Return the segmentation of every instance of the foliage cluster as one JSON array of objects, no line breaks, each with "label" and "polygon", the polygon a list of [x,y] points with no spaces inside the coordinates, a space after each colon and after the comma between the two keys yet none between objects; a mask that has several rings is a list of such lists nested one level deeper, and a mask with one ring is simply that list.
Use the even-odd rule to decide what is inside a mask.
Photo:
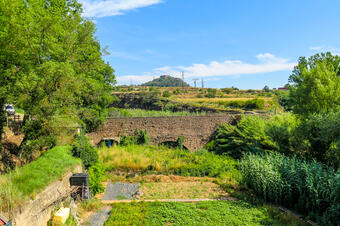
[{"label": "foliage cluster", "polygon": [[215,98],[217,93],[217,90],[212,88],[208,88],[207,90],[207,94],[205,96],[208,98]]},{"label": "foliage cluster", "polygon": [[32,198],[49,184],[63,176],[68,171],[77,165],[82,163],[77,159],[72,157],[71,152],[71,146],[57,146],[52,149],[44,153],[41,157],[34,161],[5,175],[0,175],[0,208],[5,212],[8,207],[8,202],[12,207],[17,207],[21,205],[30,198]]},{"label": "foliage cluster", "polygon": [[94,195],[103,191],[104,189],[103,185],[101,183],[101,179],[104,174],[104,172],[101,165],[99,164],[98,159],[99,158],[97,150],[90,143],[87,137],[83,134],[80,134],[75,136],[73,144],[72,152],[73,156],[81,159],[83,164],[86,169],[88,169],[89,177],[89,187],[91,191],[92,194]]},{"label": "foliage cluster", "polygon": [[149,138],[146,130],[140,130],[136,129],[134,132],[134,135],[128,136],[121,136],[120,139],[120,145],[141,145],[148,144],[149,142]]},{"label": "foliage cluster", "polygon": [[218,104],[219,105],[227,107],[238,108],[250,110],[253,109],[257,109],[261,110],[265,108],[265,102],[263,99],[255,98],[254,99],[244,100],[239,100],[223,101],[219,101],[217,102]]},{"label": "foliage cluster", "polygon": [[73,155],[74,156],[81,159],[84,166],[87,170],[90,166],[92,166],[98,163],[98,155],[97,151],[90,143],[87,137],[83,134],[77,134],[74,139],[72,151]]},{"label": "foliage cluster", "polygon": [[291,85],[289,86],[290,90],[290,103],[294,112],[300,115],[305,116],[316,113],[320,114],[325,114],[331,112],[336,112],[340,111],[340,57],[336,55],[334,56],[328,52],[326,53],[318,54],[311,56],[308,60],[304,57],[300,57],[298,64],[294,69],[292,74],[289,79]]},{"label": "foliage cluster", "polygon": [[207,146],[208,150],[212,151],[218,154],[222,154],[229,155],[235,158],[240,158],[245,153],[261,153],[271,151],[279,152],[288,155],[296,155],[302,158],[311,159],[315,159],[335,168],[338,168],[340,163],[340,113],[331,113],[324,115],[313,115],[302,121],[294,115],[286,113],[284,114],[264,117],[254,116],[245,116],[235,125],[227,124],[223,124],[219,126],[214,134],[211,142]]},{"label": "foliage cluster", "polygon": [[[36,0],[25,1],[17,0],[5,0],[0,2],[0,94],[5,99],[0,101],[0,105],[4,105],[2,101],[12,103],[24,110],[25,116],[24,124],[25,128],[24,132],[36,131],[37,135],[32,138],[34,132],[25,137],[22,148],[29,153],[39,145],[48,142],[46,148],[50,148],[50,141],[35,142],[38,135],[46,137],[41,139],[49,140],[51,136],[57,137],[66,134],[72,134],[76,127],[82,126],[88,131],[94,130],[102,123],[106,116],[106,108],[114,99],[111,95],[112,85],[116,82],[112,67],[103,61],[102,56],[106,51],[100,47],[99,41],[94,37],[95,27],[93,21],[82,18],[82,6],[75,0],[44,1]],[[29,123],[30,119],[36,122]],[[41,128],[44,132],[39,134]],[[4,110],[0,106],[0,111]]]},{"label": "foliage cluster", "polygon": [[243,176],[244,183],[250,187],[256,194],[261,196],[266,200],[295,209],[324,225],[338,225],[340,218],[340,169],[337,173],[331,168],[315,161],[311,162],[302,161],[295,157],[290,158],[278,153],[263,155],[247,154],[241,161],[239,166]]},{"label": "foliage cluster", "polygon": [[280,219],[280,215],[278,212],[272,211],[268,208],[251,205],[241,201],[218,201],[216,202],[180,203],[179,202],[165,203],[156,202],[154,203],[146,203],[114,204],[109,218],[105,225],[105,226],[118,225],[167,225],[170,221],[172,225],[288,225],[298,225],[297,221],[287,220],[285,221]]}]

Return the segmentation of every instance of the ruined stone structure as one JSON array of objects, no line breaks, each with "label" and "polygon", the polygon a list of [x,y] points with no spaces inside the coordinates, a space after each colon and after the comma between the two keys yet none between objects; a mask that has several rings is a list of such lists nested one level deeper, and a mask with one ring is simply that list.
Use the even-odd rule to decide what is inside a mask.
[{"label": "ruined stone structure", "polygon": [[182,116],[160,117],[149,117],[127,118],[112,118],[108,119],[103,126],[102,126],[95,132],[87,134],[90,138],[93,145],[98,145],[103,140],[111,139],[114,140],[119,136],[133,135],[134,131],[137,129],[142,130],[146,130],[150,139],[150,144],[160,144],[170,142],[175,142],[181,136],[185,138],[184,145],[188,150],[196,150],[202,148],[209,140],[211,136],[219,124],[226,123],[231,123],[240,118],[240,115],[217,115],[215,116]]}]

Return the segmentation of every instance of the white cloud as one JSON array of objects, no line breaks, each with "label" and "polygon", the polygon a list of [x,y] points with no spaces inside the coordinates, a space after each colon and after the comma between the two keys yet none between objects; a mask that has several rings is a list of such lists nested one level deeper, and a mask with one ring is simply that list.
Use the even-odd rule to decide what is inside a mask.
[{"label": "white cloud", "polygon": [[315,51],[319,51],[323,49],[323,47],[321,46],[312,46],[308,49]]},{"label": "white cloud", "polygon": [[149,6],[163,2],[163,0],[80,0],[79,2],[83,4],[84,12],[84,16],[87,17],[103,17],[121,15],[127,12],[128,11],[140,8]]},{"label": "white cloud", "polygon": [[268,53],[264,53],[256,56],[259,62],[254,64],[250,63],[246,63],[242,61],[238,60],[228,60],[220,62],[216,61],[213,61],[208,64],[194,64],[190,66],[175,66],[177,67],[166,66],[158,68],[153,69],[152,72],[143,73],[142,75],[135,75],[121,76],[117,78],[120,84],[123,83],[129,79],[133,79],[135,84],[138,84],[142,82],[147,81],[153,78],[153,75],[158,76],[164,74],[169,74],[176,77],[180,77],[181,71],[185,71],[185,78],[192,78],[226,76],[235,76],[244,74],[248,74],[267,73],[279,71],[291,71],[296,64],[295,62],[289,62],[288,59],[278,57],[272,54]]},{"label": "white cloud", "polygon": [[312,46],[308,48],[311,50],[317,52],[330,52],[335,55],[340,55],[340,49],[339,47],[325,46]]},{"label": "white cloud", "polygon": [[118,84],[125,84],[129,85],[131,84],[135,85],[144,83],[148,81],[150,81],[156,77],[152,75],[143,74],[145,75],[134,75],[118,76],[117,78]]}]

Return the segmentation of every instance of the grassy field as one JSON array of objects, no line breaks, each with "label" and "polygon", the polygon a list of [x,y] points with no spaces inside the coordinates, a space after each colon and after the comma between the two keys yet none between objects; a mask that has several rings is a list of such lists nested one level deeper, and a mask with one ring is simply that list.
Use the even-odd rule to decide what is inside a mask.
[{"label": "grassy field", "polygon": [[109,148],[105,147],[101,148],[98,150],[100,162],[107,171],[127,171],[152,172],[167,174],[174,174],[183,176],[214,177],[222,178],[233,184],[237,184],[237,182],[240,178],[240,173],[236,168],[237,162],[233,159],[229,157],[216,155],[205,150],[194,152],[172,149],[162,146],[148,146],[131,145],[127,146],[117,146]]},{"label": "grassy field", "polygon": [[179,225],[238,225],[300,225],[297,221],[270,208],[254,206],[242,201],[219,201],[215,202],[181,203],[146,203],[114,204],[109,218],[104,226],[125,225]]},{"label": "grassy field", "polygon": [[34,196],[48,185],[59,178],[69,170],[81,163],[79,159],[73,158],[70,152],[71,146],[58,146],[43,154],[42,156],[35,161],[7,174],[0,176],[0,208],[5,212],[8,208],[9,202],[13,206],[17,207],[30,198],[34,198]]}]

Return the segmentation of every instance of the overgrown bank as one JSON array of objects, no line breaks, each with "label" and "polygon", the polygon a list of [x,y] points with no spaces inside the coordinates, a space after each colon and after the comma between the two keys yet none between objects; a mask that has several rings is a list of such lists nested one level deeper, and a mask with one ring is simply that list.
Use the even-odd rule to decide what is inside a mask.
[{"label": "overgrown bank", "polygon": [[41,157],[34,161],[5,175],[0,175],[0,209],[5,212],[8,211],[8,208],[13,209],[20,207],[23,203],[37,194],[54,181],[61,178],[65,173],[81,163],[79,159],[72,157],[70,146],[58,146],[44,153]]}]

